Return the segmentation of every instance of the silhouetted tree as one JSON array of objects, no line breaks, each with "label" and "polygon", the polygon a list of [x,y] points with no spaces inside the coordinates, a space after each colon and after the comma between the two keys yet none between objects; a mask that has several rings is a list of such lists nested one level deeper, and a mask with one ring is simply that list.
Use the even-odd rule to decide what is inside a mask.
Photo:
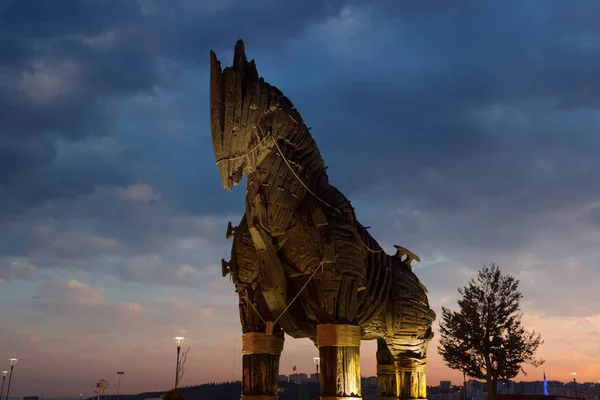
[{"label": "silhouetted tree", "polygon": [[457,290],[462,297],[458,301],[459,311],[455,312],[442,306],[442,319],[440,323],[440,345],[437,350],[450,368],[459,370],[474,378],[486,380],[489,400],[495,400],[497,380],[514,378],[520,371],[525,372],[521,366],[526,363],[538,367],[544,360],[534,358],[535,351],[543,343],[540,333],[526,331],[523,327],[521,321],[520,301],[523,297],[518,288],[519,281],[512,276],[502,274],[498,266],[492,263],[489,267],[485,266],[479,271],[476,279],[472,279],[468,285]]}]

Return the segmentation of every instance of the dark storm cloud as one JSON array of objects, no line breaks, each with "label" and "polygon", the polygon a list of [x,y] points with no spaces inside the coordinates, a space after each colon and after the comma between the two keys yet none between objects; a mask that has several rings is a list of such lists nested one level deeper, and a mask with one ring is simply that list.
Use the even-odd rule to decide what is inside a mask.
[{"label": "dark storm cloud", "polygon": [[[127,154],[114,157],[109,157],[99,151],[90,151],[80,150],[79,152],[62,156],[42,165],[29,173],[25,171],[15,171],[9,167],[4,185],[0,186],[0,215],[11,213],[18,213],[33,207],[41,206],[49,199],[71,203],[79,196],[93,193],[96,187],[105,185],[118,186],[125,186],[135,181],[129,170],[122,167],[128,163]],[[55,155],[56,151],[54,143],[52,146],[52,150],[49,154]],[[14,167],[14,163],[9,166]],[[42,152],[43,148],[38,150]]]},{"label": "dark storm cloud", "polygon": [[21,278],[35,270],[53,270],[90,272],[99,276],[111,275],[123,281],[154,283],[166,285],[200,286],[208,277],[218,273],[219,259],[228,253],[230,243],[223,239],[228,218],[199,217],[173,210],[147,185],[135,185],[125,189],[98,189],[92,194],[81,196],[75,202],[48,204],[15,216],[6,216],[0,220],[0,229],[11,234],[0,236],[0,279]]},{"label": "dark storm cloud", "polygon": [[[600,48],[592,45],[591,37],[599,38],[597,33],[582,29],[575,18],[553,24],[567,6],[565,2],[537,3],[517,8],[487,1],[486,6],[442,14],[430,14],[413,19],[399,14],[387,20],[373,37],[386,34],[398,39],[384,41],[384,51],[377,53],[356,38],[355,52],[381,56],[380,62],[371,62],[363,72],[351,67],[353,58],[329,66],[326,61],[318,62],[330,79],[326,88],[309,99],[295,97],[289,91],[300,90],[292,82],[287,93],[301,111],[307,106],[309,111],[303,113],[324,153],[326,161],[336,166],[329,169],[332,180],[349,193],[364,191],[365,185],[395,187],[399,196],[433,213],[465,211],[486,207],[504,221],[508,211],[519,214],[578,205],[600,196],[598,181],[600,137],[594,133],[598,121],[595,111],[599,104],[600,81],[596,72],[600,66]],[[600,8],[596,3],[585,3],[590,7]]]},{"label": "dark storm cloud", "polygon": [[[121,258],[102,264],[122,279],[147,281],[163,264],[203,266],[209,260],[187,252],[178,259],[177,240],[209,233],[183,223],[179,216],[218,215],[243,209],[243,188],[232,195],[221,190],[209,140],[206,57],[212,47],[227,66],[235,39],[245,39],[249,58],[256,58],[260,74],[283,90],[301,111],[322,150],[333,183],[352,199],[375,192],[357,212],[383,233],[382,241],[405,237],[424,248],[480,247],[504,251],[521,248],[536,238],[535,226],[545,214],[598,199],[599,135],[593,135],[598,101],[600,54],[592,11],[580,12],[564,2],[534,2],[509,8],[493,2],[468,1],[452,2],[387,1],[379,3],[347,2],[178,2],[174,5],[148,0],[134,2],[66,1],[59,6],[37,2],[3,2],[0,29],[5,57],[0,57],[0,215],[14,214],[3,222],[14,233],[0,243],[4,255],[29,256],[47,265],[79,265],[89,258],[113,251]],[[93,247],[81,237],[76,248],[53,246],[33,235],[32,226],[43,226],[52,215],[61,231],[68,228],[91,235]],[[148,206],[134,208],[109,194],[114,186],[124,190],[144,184],[160,194],[158,216]],[[383,229],[390,216],[375,213],[370,222],[368,205],[383,198],[388,210],[399,210],[393,225]],[[145,252],[160,248],[163,241],[170,245],[143,260]],[[437,219],[436,227],[423,225],[424,216]],[[12,224],[17,213],[23,216],[19,226]],[[145,264],[150,265],[146,272],[132,266]],[[92,270],[101,262],[85,264]],[[600,8],[593,1],[584,7]],[[495,226],[482,235],[485,226]]]},{"label": "dark storm cloud", "polygon": [[[303,31],[308,22],[321,19],[338,12],[344,2],[296,2],[285,5],[279,2],[226,2],[220,3],[183,1],[171,5],[151,0],[105,2],[94,0],[85,1],[71,0],[58,2],[4,1],[0,7],[0,138],[0,183],[10,185],[24,177],[22,184],[37,185],[37,193],[12,192],[12,199],[4,200],[3,212],[14,212],[30,206],[26,195],[36,196],[35,204],[81,190],[86,193],[89,185],[66,185],[49,184],[61,180],[60,170],[51,176],[44,176],[45,185],[39,185],[38,179],[53,168],[46,168],[56,157],[56,142],[62,140],[83,140],[88,136],[111,135],[118,115],[114,108],[115,102],[138,95],[154,95],[157,88],[172,84],[172,77],[180,71],[178,64],[204,69],[209,48],[230,47],[241,36],[269,47]],[[106,183],[101,176],[98,183],[90,176],[90,185]],[[114,185],[123,185],[123,178],[115,177]]]},{"label": "dark storm cloud", "polygon": [[[0,132],[0,182],[24,179],[21,184],[39,188],[35,194],[17,190],[3,205],[3,212],[17,212],[50,199],[76,196],[80,188],[86,194],[94,184],[111,184],[100,177],[101,182],[95,182],[92,176],[84,185],[48,184],[61,181],[61,174],[47,175],[54,168],[46,168],[56,157],[56,142],[62,140],[84,140],[89,136],[112,135],[119,112],[118,101],[141,95],[157,96],[157,88],[180,84],[176,79],[183,68],[203,69],[209,48],[230,51],[233,42],[241,37],[251,44],[253,53],[281,50],[287,39],[300,35],[312,24],[337,15],[348,2],[342,1],[280,2],[262,1],[250,3],[238,2],[211,3],[186,1],[171,5],[151,0],[104,2],[93,0],[83,2],[71,0],[58,4],[23,1],[4,2],[0,11],[0,32],[3,56],[0,62],[0,119],[3,123]],[[458,2],[450,8],[438,1],[424,10],[418,1],[383,2],[381,6],[410,16],[467,9],[474,4],[468,1]],[[194,182],[205,191],[217,180],[197,175],[172,188],[173,201],[189,208],[198,210],[200,202],[189,204],[189,191],[183,188]],[[115,176],[114,185],[124,185],[132,183],[125,177]],[[210,207],[221,211],[222,202],[205,199]],[[127,169],[126,162],[108,167]],[[193,169],[186,164],[180,167],[189,171]],[[193,160],[183,157],[182,165]],[[357,0],[349,4],[363,4]],[[46,185],[38,185],[41,178]]]}]

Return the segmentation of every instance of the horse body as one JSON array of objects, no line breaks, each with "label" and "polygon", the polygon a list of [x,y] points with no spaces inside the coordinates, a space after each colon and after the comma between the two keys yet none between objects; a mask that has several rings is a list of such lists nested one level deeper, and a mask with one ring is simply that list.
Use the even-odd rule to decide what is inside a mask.
[{"label": "horse body", "polygon": [[[317,326],[327,324],[360,326],[360,337],[365,340],[378,339],[378,364],[396,366],[382,369],[381,377],[387,374],[390,388],[379,390],[382,396],[393,390],[398,397],[423,397],[425,359],[427,346],[432,336],[431,325],[436,315],[429,307],[425,289],[413,272],[410,263],[416,257],[401,247],[396,255],[387,255],[357,219],[349,200],[329,183],[324,164],[316,144],[292,103],[277,89],[258,77],[254,62],[247,62],[242,43],[237,42],[233,66],[222,71],[215,55],[211,53],[211,120],[214,150],[224,186],[228,189],[240,182],[243,174],[247,176],[246,211],[238,226],[227,231],[234,236],[231,261],[224,264],[224,274],[230,273],[240,299],[240,315],[244,334],[260,332],[282,336],[284,332],[295,338],[309,338],[318,344]],[[402,372],[419,373],[416,391],[410,388],[401,396]],[[243,387],[244,393],[258,390],[249,376]],[[350,393],[356,385],[336,390]]]}]

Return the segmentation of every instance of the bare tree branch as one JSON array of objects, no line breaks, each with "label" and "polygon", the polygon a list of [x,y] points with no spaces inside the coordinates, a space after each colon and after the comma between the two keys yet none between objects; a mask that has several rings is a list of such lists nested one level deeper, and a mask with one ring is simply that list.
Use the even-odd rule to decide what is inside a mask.
[{"label": "bare tree branch", "polygon": [[178,371],[177,382],[180,384],[183,378],[185,370],[184,367],[185,364],[187,359],[187,355],[190,349],[190,347],[189,346],[186,350],[181,353],[179,360]]}]

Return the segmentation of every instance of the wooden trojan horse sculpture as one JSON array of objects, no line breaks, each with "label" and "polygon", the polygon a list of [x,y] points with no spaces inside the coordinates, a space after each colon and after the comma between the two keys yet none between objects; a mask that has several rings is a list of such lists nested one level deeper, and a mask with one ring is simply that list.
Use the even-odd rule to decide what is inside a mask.
[{"label": "wooden trojan horse sculpture", "polygon": [[242,400],[277,399],[280,355],[284,345],[284,332],[295,338],[310,338],[319,348],[321,379],[321,399],[361,399],[360,365],[359,354],[361,340],[378,339],[377,364],[380,399],[426,399],[426,350],[432,335],[431,325],[436,316],[429,306],[425,288],[411,270],[411,262],[420,259],[409,251],[398,246],[396,255],[388,256],[356,218],[350,202],[329,182],[321,155],[299,113],[282,92],[259,77],[254,61],[247,62],[243,42],[239,41],[235,48],[233,66],[223,69],[211,51],[210,101],[212,140],[222,183],[229,191],[247,175],[246,213],[237,227],[228,226],[226,238],[233,237],[231,262],[222,261],[223,276],[230,274],[239,297],[239,306],[243,335],[243,367]]}]

